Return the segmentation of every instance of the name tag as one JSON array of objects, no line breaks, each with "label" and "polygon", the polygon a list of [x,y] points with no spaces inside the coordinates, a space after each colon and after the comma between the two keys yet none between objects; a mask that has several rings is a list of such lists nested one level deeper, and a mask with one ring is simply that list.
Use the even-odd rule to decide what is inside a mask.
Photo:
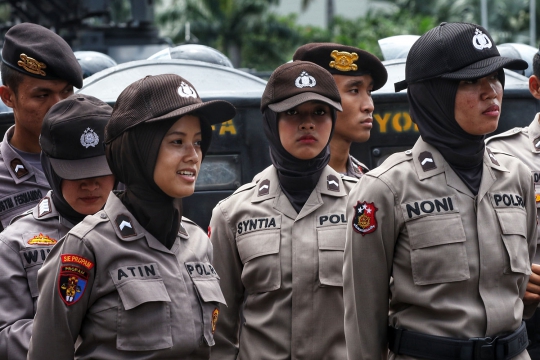
[{"label": "name tag", "polygon": [[268,217],[254,218],[243,220],[237,223],[237,231],[238,235],[239,235],[259,230],[280,228],[281,224],[281,216],[276,216],[274,217]]}]

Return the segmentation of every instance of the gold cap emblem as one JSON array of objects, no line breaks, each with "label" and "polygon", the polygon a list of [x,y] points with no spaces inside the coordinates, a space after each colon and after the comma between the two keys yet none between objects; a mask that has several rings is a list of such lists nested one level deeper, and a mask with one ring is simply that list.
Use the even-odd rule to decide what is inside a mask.
[{"label": "gold cap emblem", "polygon": [[17,64],[21,67],[25,69],[27,71],[31,73],[43,76],[46,76],[46,73],[42,69],[46,68],[46,65],[43,63],[38,61],[33,58],[29,57],[25,54],[21,54],[20,59]]},{"label": "gold cap emblem", "polygon": [[358,60],[358,54],[354,52],[352,53],[342,51],[332,50],[331,56],[334,60],[329,63],[329,66],[336,69],[340,71],[356,71],[358,68],[354,61]]}]

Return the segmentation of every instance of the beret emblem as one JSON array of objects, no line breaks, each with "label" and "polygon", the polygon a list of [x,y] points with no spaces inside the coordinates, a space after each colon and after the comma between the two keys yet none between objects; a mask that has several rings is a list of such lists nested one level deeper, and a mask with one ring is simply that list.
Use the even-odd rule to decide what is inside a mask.
[{"label": "beret emblem", "polygon": [[47,67],[44,63],[40,62],[35,59],[31,57],[29,57],[25,54],[24,53],[20,55],[20,59],[17,64],[21,67],[25,69],[27,71],[31,73],[43,76],[46,76],[46,72],[41,69],[43,69]]},{"label": "beret emblem", "polygon": [[334,60],[329,63],[329,66],[336,69],[340,71],[356,71],[358,68],[354,61],[358,60],[358,54],[354,52],[352,53],[341,51],[333,50],[330,55]]}]

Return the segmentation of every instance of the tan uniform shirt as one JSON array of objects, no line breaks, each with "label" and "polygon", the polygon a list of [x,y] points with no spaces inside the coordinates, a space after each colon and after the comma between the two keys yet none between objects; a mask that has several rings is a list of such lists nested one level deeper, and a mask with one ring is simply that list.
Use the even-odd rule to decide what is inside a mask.
[{"label": "tan uniform shirt", "polygon": [[114,359],[209,359],[210,345],[214,345],[213,332],[219,311],[217,303],[224,303],[217,274],[212,266],[212,246],[205,233],[188,219],[183,218],[181,231],[170,251],[143,228],[115,195],[111,193],[103,210],[86,218],[76,226],[54,247],[39,273],[38,278],[40,293],[28,358],[33,360]]},{"label": "tan uniform shirt", "polygon": [[[348,220],[344,267],[345,333],[346,331],[348,359],[385,359],[387,352],[387,325],[399,327],[427,334],[466,339],[473,337],[491,337],[516,330],[521,324],[524,308],[522,300],[531,270],[530,266],[536,246],[536,212],[530,171],[516,158],[498,151],[486,149],[481,182],[478,194],[474,196],[435,148],[426,143],[420,138],[411,151],[394,154],[379,167],[365,175],[350,193],[347,214]],[[518,358],[529,359],[525,350]],[[527,307],[527,314],[531,315],[535,307]]]},{"label": "tan uniform shirt", "polygon": [[328,166],[322,172],[318,184],[299,213],[296,212],[281,189],[275,168],[271,166],[255,177],[258,181],[245,185],[214,208],[210,226],[210,237],[215,249],[215,267],[221,278],[221,284],[228,306],[222,310],[216,336],[216,345],[212,350],[211,358],[216,360],[239,359],[244,360],[263,359],[267,360],[290,359],[342,359],[346,357],[343,323],[342,272],[346,225],[345,208],[349,191],[356,179],[342,176]]},{"label": "tan uniform shirt", "polygon": [[12,218],[34,207],[44,196],[51,189],[43,172],[26,162],[15,150],[9,143],[14,131],[14,126],[12,126],[6,132],[0,146],[0,230],[8,226]]},{"label": "tan uniform shirt", "polygon": [[24,214],[14,218],[15,222],[6,228],[0,235],[0,359],[11,360],[26,360],[36,306],[38,293],[37,274],[53,245],[71,229],[73,225],[58,214],[51,199],[51,191],[38,204]]},{"label": "tan uniform shirt", "polygon": [[350,154],[347,163],[347,171],[346,175],[349,176],[353,177],[358,178],[362,177],[365,173],[369,171],[369,170],[366,165],[365,165],[352,156]]}]

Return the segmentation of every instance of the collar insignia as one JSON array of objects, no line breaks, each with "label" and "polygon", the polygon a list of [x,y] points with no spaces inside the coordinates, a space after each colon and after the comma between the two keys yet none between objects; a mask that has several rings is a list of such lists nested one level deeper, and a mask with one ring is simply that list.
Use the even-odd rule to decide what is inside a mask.
[{"label": "collar insignia", "polygon": [[83,133],[80,138],[81,145],[85,147],[86,148],[91,147],[95,147],[99,142],[99,137],[91,128],[87,128]]},{"label": "collar insignia", "polygon": [[496,166],[500,166],[499,162],[496,159],[494,155],[490,149],[486,147],[486,149],[488,153],[490,159],[492,163],[496,165]]},{"label": "collar insignia", "polygon": [[533,143],[533,144],[535,148],[535,149],[540,151],[540,137],[539,137],[535,139]]},{"label": "collar insignia", "polygon": [[433,156],[430,152],[425,151],[421,153],[420,152],[418,159],[424,171],[428,171],[434,169],[438,168],[437,167],[434,161]]},{"label": "collar insignia", "polygon": [[50,205],[50,201],[48,197],[45,197],[39,202],[38,207],[38,216],[39,218],[52,212],[51,206]]},{"label": "collar insignia", "polygon": [[119,230],[122,237],[129,237],[137,235],[134,229],[133,228],[132,222],[129,216],[123,214],[119,214],[116,218],[115,222],[118,227]]},{"label": "collar insignia", "polygon": [[359,67],[353,62],[359,59],[359,55],[355,52],[351,53],[343,51],[333,50],[330,55],[334,60],[329,63],[329,66],[338,70],[346,72],[349,71],[356,71]]},{"label": "collar insignia", "polygon": [[269,194],[270,186],[270,180],[266,179],[265,179],[258,184],[258,196],[262,196],[267,195]]},{"label": "collar insignia", "polygon": [[186,237],[188,236],[188,234],[186,230],[183,226],[181,222],[179,225],[179,231],[178,229],[179,234],[180,234]]},{"label": "collar insignia", "polygon": [[40,233],[27,241],[28,245],[55,245],[57,242],[57,240],[50,237],[41,233]]},{"label": "collar insignia", "polygon": [[188,98],[186,97],[191,97],[196,99],[198,97],[196,91],[190,86],[183,81],[182,81],[179,88],[178,89],[178,93],[181,97]]},{"label": "collar insignia", "polygon": [[302,72],[295,81],[295,86],[299,88],[309,87],[313,87],[316,85],[316,81],[314,77],[310,75],[305,71],[302,71]]},{"label": "collar insignia", "polygon": [[21,178],[28,174],[29,172],[25,167],[20,159],[16,158],[11,161],[10,165],[12,170],[18,178]]},{"label": "collar insignia", "polygon": [[41,69],[43,69],[47,67],[44,63],[40,62],[33,58],[27,56],[27,55],[23,53],[20,55],[20,59],[17,64],[25,70],[29,72],[37,75],[46,76],[46,72]]},{"label": "collar insignia", "polygon": [[338,178],[334,175],[328,175],[327,178],[327,186],[328,190],[333,191],[339,192],[339,182]]},{"label": "collar insignia", "polygon": [[488,49],[492,47],[492,43],[488,36],[478,29],[477,30],[476,28],[474,37],[472,42],[474,47],[479,50]]}]

